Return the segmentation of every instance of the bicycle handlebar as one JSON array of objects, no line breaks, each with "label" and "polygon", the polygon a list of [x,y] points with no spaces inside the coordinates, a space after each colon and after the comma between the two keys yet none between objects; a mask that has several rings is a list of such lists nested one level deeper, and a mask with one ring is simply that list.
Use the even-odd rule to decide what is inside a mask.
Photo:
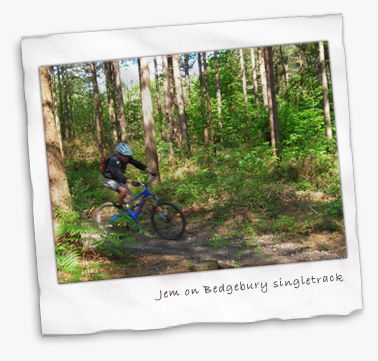
[{"label": "bicycle handlebar", "polygon": [[148,180],[145,182],[141,182],[141,184],[144,188],[145,187],[149,184],[156,180],[158,178],[156,177],[152,177],[152,178]]}]

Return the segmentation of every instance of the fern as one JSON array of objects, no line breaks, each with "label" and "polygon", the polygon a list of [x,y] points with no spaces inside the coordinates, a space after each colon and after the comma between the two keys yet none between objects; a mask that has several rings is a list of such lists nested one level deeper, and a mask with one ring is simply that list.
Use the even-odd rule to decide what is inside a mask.
[{"label": "fern", "polygon": [[[132,232],[135,231],[151,237],[150,233],[126,214],[122,215],[112,222],[112,227],[108,228],[109,223],[99,224],[94,221],[87,219],[81,219],[79,211],[57,209],[56,213],[59,217],[60,222],[56,230],[56,237],[72,244],[76,244],[81,253],[90,243],[91,248],[97,249],[103,253],[111,254],[120,253],[125,254],[126,249],[125,244],[136,244]],[[114,251],[117,247],[122,249],[122,252]],[[83,237],[84,234],[88,237]],[[112,249],[106,250],[111,247]]]},{"label": "fern", "polygon": [[57,269],[66,272],[75,272],[80,270],[81,269],[81,265],[80,263],[81,257],[80,253],[76,250],[70,250],[66,253],[63,253],[57,252],[56,258],[57,264]]}]

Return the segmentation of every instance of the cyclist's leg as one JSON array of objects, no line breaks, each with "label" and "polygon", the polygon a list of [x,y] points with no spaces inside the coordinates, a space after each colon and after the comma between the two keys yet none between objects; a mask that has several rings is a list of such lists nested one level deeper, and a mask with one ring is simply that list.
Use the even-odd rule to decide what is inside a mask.
[{"label": "cyclist's leg", "polygon": [[123,205],[123,201],[128,202],[130,202],[133,198],[129,189],[127,186],[121,185],[118,190],[119,195],[118,200],[121,207]]},{"label": "cyclist's leg", "polygon": [[128,202],[132,200],[132,197],[131,192],[128,187],[124,184],[118,181],[110,179],[104,178],[104,180],[103,184],[108,188],[118,193],[118,202],[120,206],[122,206],[124,201]]}]

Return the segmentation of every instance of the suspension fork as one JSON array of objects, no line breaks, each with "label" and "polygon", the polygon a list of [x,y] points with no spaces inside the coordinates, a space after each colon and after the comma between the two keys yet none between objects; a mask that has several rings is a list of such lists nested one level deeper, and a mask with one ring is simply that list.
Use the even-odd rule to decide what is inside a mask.
[{"label": "suspension fork", "polygon": [[152,201],[154,208],[157,208],[159,200],[160,199],[156,196],[158,195],[152,194],[151,195]]}]

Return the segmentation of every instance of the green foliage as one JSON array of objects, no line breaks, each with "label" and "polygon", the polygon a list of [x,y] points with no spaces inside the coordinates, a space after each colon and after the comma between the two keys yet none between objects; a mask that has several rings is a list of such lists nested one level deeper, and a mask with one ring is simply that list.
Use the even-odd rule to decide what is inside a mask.
[{"label": "green foliage", "polygon": [[[316,43],[272,47],[281,152],[280,156],[274,156],[270,141],[269,113],[263,103],[262,80],[259,70],[260,61],[256,55],[257,77],[259,94],[255,100],[250,50],[245,48],[243,53],[247,75],[248,107],[244,104],[238,50],[218,51],[221,101],[221,118],[219,118],[216,91],[214,52],[206,52],[209,93],[215,136],[215,152],[204,146],[204,130],[209,128],[209,117],[206,103],[206,120],[202,116],[201,92],[199,76],[192,70],[189,95],[184,104],[192,153],[190,157],[174,142],[168,145],[160,133],[168,127],[164,117],[160,118],[157,108],[156,80],[151,87],[153,100],[159,165],[162,182],[154,185],[156,193],[183,206],[193,220],[211,212],[210,224],[214,227],[237,227],[231,221],[236,208],[242,205],[254,218],[253,222],[246,221],[240,234],[229,233],[215,236],[208,242],[216,249],[240,247],[235,254],[238,259],[250,248],[258,253],[260,247],[247,240],[261,233],[275,234],[278,240],[308,234],[314,231],[341,231],[343,216],[336,139],[327,140],[325,136],[324,113],[322,107],[323,95],[319,80]],[[102,176],[98,168],[100,158],[97,150],[92,87],[85,73],[85,63],[67,66],[66,82],[71,120],[69,127],[69,141],[65,141],[65,168],[75,211],[71,213],[59,212],[60,222],[56,235],[61,240],[57,248],[60,269],[77,272],[77,264],[84,251],[81,235],[87,235],[98,253],[112,257],[129,257],[124,243],[133,241],[132,232],[117,233],[117,228],[128,228],[141,232],[142,228],[126,219],[119,218],[112,232],[96,229],[89,217],[97,207],[105,201],[116,199],[116,194],[102,185]],[[145,163],[144,133],[139,84],[130,80],[123,87],[124,108],[127,122],[127,136],[136,158]],[[107,106],[108,102],[106,88],[100,84],[100,101],[102,105],[106,140],[110,141],[112,132]],[[57,86],[60,118],[64,119],[63,87],[61,80]],[[140,171],[131,167],[128,171],[129,178],[143,180]],[[329,91],[332,129],[335,134],[332,90],[330,86]],[[135,60],[120,61],[121,69],[126,70],[135,65]],[[102,63],[97,63],[99,80],[104,77]],[[192,66],[197,60],[197,54],[189,54]],[[173,158],[167,153],[171,145],[174,150]],[[286,79],[283,65],[287,65],[288,76]],[[238,244],[238,237],[244,239],[242,244]],[[317,199],[310,198],[315,194],[319,195]],[[99,238],[90,236],[99,233]],[[62,134],[66,130],[62,124]],[[159,73],[160,83],[163,76]],[[309,217],[300,217],[303,213]]]},{"label": "green foliage", "polygon": [[81,268],[80,262],[81,260],[81,255],[79,251],[73,246],[59,241],[56,245],[56,253],[57,269],[63,271],[72,273],[76,273],[80,272]]}]

